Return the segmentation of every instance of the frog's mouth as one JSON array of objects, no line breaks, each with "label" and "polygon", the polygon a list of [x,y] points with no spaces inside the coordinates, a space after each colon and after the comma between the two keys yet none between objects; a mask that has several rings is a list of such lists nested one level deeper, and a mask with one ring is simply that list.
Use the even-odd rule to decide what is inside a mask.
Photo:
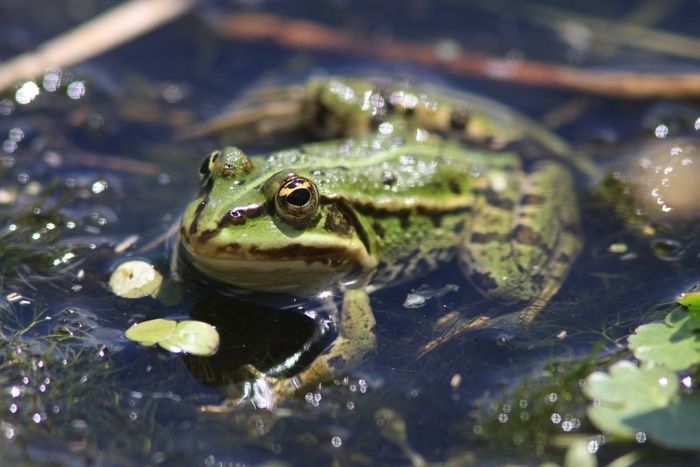
[{"label": "frog's mouth", "polygon": [[306,245],[299,243],[292,243],[283,247],[269,248],[232,243],[215,246],[208,242],[199,242],[197,235],[190,237],[183,233],[182,242],[183,248],[190,263],[197,269],[208,276],[222,282],[251,290],[303,294],[324,290],[345,283],[357,280],[376,268],[377,262],[367,251],[362,243],[355,238],[329,245]]}]

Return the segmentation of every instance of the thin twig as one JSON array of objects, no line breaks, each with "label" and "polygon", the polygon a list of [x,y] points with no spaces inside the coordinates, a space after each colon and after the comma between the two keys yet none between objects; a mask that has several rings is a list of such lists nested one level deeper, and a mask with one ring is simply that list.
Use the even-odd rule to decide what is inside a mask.
[{"label": "thin twig", "polygon": [[0,90],[7,89],[20,80],[41,75],[48,68],[53,66],[60,67],[72,65],[111,49],[178,17],[191,9],[200,0],[131,0],[130,2],[120,5],[41,45],[34,51],[20,55],[0,65]]},{"label": "thin twig", "polygon": [[464,50],[454,60],[446,60],[438,55],[432,45],[395,39],[371,40],[361,34],[338,30],[312,21],[288,19],[268,14],[238,13],[210,20],[220,35],[240,40],[270,40],[286,47],[313,50],[326,50],[417,64],[460,74],[471,75],[529,85],[564,88],[602,95],[630,98],[669,97],[674,98],[700,96],[700,73],[660,73],[582,69],[533,61],[513,61]]}]

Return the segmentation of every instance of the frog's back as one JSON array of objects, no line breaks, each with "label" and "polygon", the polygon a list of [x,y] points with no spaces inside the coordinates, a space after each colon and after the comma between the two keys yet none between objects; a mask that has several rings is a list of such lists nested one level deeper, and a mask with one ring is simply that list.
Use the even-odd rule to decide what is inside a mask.
[{"label": "frog's back", "polygon": [[368,236],[379,265],[371,278],[372,288],[378,288],[407,280],[433,269],[452,258],[468,223],[493,196],[494,183],[500,184],[501,197],[514,198],[518,192],[521,168],[519,157],[514,153],[470,149],[454,142],[435,138],[425,142],[392,135],[382,135],[369,138],[317,143],[275,153],[265,159],[265,171],[290,170],[307,175],[315,181],[323,202],[335,204],[352,213],[357,227]]}]

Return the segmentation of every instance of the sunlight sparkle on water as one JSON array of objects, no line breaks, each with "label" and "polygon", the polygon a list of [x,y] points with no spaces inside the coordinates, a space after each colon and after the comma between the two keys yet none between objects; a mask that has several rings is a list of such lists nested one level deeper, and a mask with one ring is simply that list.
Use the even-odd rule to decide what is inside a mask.
[{"label": "sunlight sparkle on water", "polygon": [[62,70],[59,68],[54,68],[47,71],[44,75],[42,82],[42,86],[45,90],[49,92],[53,92],[57,90],[61,83],[61,78]]},{"label": "sunlight sparkle on water", "polygon": [[74,81],[68,85],[67,89],[67,93],[68,97],[74,100],[79,99],[84,96],[86,89],[85,85],[83,81]]},{"label": "sunlight sparkle on water", "polygon": [[15,428],[8,424],[5,424],[4,422],[3,426],[2,431],[3,429],[3,434],[7,440],[12,439],[15,435]]},{"label": "sunlight sparkle on water", "polygon": [[20,86],[17,90],[15,94],[15,99],[18,103],[23,105],[28,104],[34,100],[40,93],[40,89],[37,84],[32,81],[27,81]]},{"label": "sunlight sparkle on water", "polygon": [[598,451],[599,447],[599,444],[597,440],[590,440],[587,444],[587,451],[592,454],[594,454]]},{"label": "sunlight sparkle on water", "polygon": [[0,100],[0,115],[4,116],[8,116],[11,115],[14,109],[14,105],[12,101],[9,99],[4,99]]},{"label": "sunlight sparkle on water", "polygon": [[660,139],[666,138],[669,134],[669,130],[667,126],[663,124],[659,124],[655,129],[655,136]]}]

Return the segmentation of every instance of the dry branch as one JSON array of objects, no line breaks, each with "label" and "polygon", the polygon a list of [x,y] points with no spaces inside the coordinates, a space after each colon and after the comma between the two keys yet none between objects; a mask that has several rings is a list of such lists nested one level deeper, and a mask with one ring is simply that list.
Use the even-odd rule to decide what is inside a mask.
[{"label": "dry branch", "polygon": [[210,20],[221,35],[239,40],[269,40],[289,48],[342,52],[360,56],[412,63],[456,73],[512,82],[519,84],[563,88],[602,95],[631,98],[666,97],[676,98],[700,96],[700,73],[660,73],[582,69],[533,61],[516,61],[498,58],[465,50],[452,60],[445,60],[438,55],[434,46],[423,43],[391,39],[373,40],[356,33],[339,30],[310,21],[289,19],[267,14],[239,13]]},{"label": "dry branch", "polygon": [[199,0],[133,0],[127,3],[120,5],[41,45],[34,51],[20,55],[0,65],[0,91],[13,86],[17,81],[41,75],[51,66],[61,67],[72,65],[111,49],[178,17],[192,8]]}]

